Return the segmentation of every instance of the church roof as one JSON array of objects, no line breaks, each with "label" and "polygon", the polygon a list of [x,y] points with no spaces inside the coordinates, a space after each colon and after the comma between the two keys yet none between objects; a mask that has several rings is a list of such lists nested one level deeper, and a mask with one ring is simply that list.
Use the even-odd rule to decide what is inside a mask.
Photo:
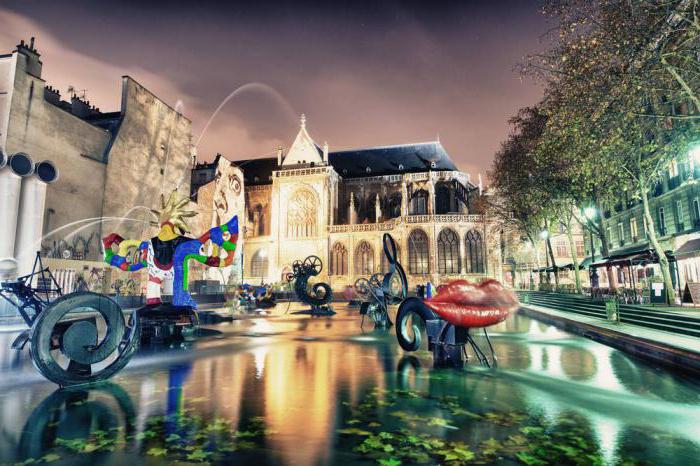
[{"label": "church roof", "polygon": [[428,142],[341,151],[329,153],[329,161],[339,175],[345,178],[354,178],[431,171],[456,171],[457,168],[439,141]]},{"label": "church roof", "polygon": [[271,158],[262,158],[232,161],[233,164],[237,166],[243,171],[245,186],[272,184],[272,172],[279,169],[277,158],[273,157]]},{"label": "church roof", "polygon": [[[454,171],[458,170],[439,141],[428,142],[339,151],[329,153],[329,161],[337,173],[344,178],[357,178],[432,171]],[[280,169],[277,164],[277,157],[234,161],[233,163],[243,170],[246,185],[257,185],[270,184],[272,172]]]}]

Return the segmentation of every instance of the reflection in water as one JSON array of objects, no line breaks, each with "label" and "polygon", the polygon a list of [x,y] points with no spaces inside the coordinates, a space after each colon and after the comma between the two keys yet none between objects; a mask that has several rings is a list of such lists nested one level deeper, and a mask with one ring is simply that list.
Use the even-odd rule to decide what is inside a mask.
[{"label": "reflection in water", "polygon": [[[36,407],[27,420],[22,432],[18,447],[18,458],[24,460],[43,457],[47,453],[60,446],[66,446],[75,450],[89,448],[88,439],[94,438],[103,444],[115,445],[119,439],[126,439],[134,433],[135,410],[129,395],[116,384],[104,384],[89,388],[72,388],[56,390]],[[107,450],[98,452],[90,458],[84,458],[81,464],[89,464],[108,454]]]},{"label": "reflection in water", "polygon": [[[482,443],[495,438],[497,454],[517,463],[515,453],[536,454],[527,449],[550,438],[576,449],[576,441],[584,445],[577,454],[598,456],[611,465],[625,458],[659,464],[690,464],[700,453],[695,432],[700,431],[700,403],[697,384],[641,364],[612,349],[517,315],[493,329],[493,340],[499,359],[499,369],[489,370],[470,363],[464,370],[434,369],[430,352],[402,353],[392,332],[361,333],[357,312],[341,312],[330,320],[292,317],[235,322],[218,326],[224,337],[200,340],[194,350],[145,355],[114,384],[101,388],[51,392],[51,385],[42,383],[6,390],[0,397],[0,464],[55,454],[61,457],[52,464],[164,464],[205,461],[214,464],[351,464],[384,457],[372,445],[403,452],[411,450],[401,446],[407,428],[429,442],[445,441],[444,448],[471,449],[476,460],[487,463],[497,460]],[[420,459],[440,464],[445,458],[419,447]],[[520,436],[526,443],[516,444],[508,438],[523,429]],[[12,368],[5,364],[3,370],[23,370],[23,359]],[[381,430],[392,434],[392,439],[377,437]]]}]

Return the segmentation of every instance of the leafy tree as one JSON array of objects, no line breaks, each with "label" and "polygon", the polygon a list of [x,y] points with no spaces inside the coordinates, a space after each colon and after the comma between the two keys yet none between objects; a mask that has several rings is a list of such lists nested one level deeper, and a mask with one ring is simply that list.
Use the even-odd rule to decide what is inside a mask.
[{"label": "leafy tree", "polygon": [[[658,239],[647,196],[674,157],[686,148],[697,132],[700,80],[700,68],[698,64],[700,25],[698,21],[696,0],[640,0],[633,2],[622,0],[549,0],[544,10],[557,21],[555,42],[551,48],[530,58],[522,70],[543,80],[547,92],[541,109],[548,119],[540,141],[541,154],[535,158],[545,162],[547,153],[571,182],[567,198],[575,204],[592,201],[599,206],[615,192],[627,191],[641,200],[651,245],[657,254],[670,301],[673,295],[668,260]],[[604,255],[608,253],[601,219],[598,225],[585,223],[601,237]]]}]

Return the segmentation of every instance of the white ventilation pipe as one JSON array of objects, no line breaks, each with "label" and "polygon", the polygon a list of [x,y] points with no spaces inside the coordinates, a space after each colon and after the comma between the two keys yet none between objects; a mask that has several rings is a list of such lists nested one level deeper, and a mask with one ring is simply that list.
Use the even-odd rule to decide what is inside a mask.
[{"label": "white ventilation pipe", "polygon": [[58,179],[59,173],[53,162],[46,160],[36,164],[33,176],[22,179],[19,212],[19,216],[17,224],[17,234],[14,251],[17,262],[17,273],[19,277],[31,273],[37,252],[41,247],[41,241],[43,233],[44,216],[47,185],[54,182]]},{"label": "white ventilation pipe", "polygon": [[22,179],[31,175],[34,171],[34,163],[28,155],[20,152],[7,158],[4,154],[0,156],[2,160],[0,170],[0,280],[16,278],[17,262],[14,255]]}]

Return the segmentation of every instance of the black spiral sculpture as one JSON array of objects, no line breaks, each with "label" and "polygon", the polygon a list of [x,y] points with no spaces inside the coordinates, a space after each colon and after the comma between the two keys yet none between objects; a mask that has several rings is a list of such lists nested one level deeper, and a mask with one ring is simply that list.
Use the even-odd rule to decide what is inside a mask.
[{"label": "black spiral sculpture", "polygon": [[406,273],[398,260],[397,247],[395,241],[389,233],[384,233],[383,238],[383,250],[389,265],[389,272],[384,274],[378,273],[371,276],[369,280],[362,278],[355,281],[355,291],[363,302],[360,308],[360,315],[366,315],[375,323],[375,327],[384,328],[392,325],[388,312],[388,306],[395,304],[399,304],[406,298],[408,287]]},{"label": "black spiral sculpture", "polygon": [[311,277],[319,275],[323,268],[323,264],[321,260],[318,256],[312,255],[304,259],[304,261],[295,261],[292,265],[293,272],[287,275],[287,280],[294,283],[294,290],[299,300],[311,306],[312,309],[294,312],[294,314],[327,315],[331,315],[335,314],[332,308],[329,304],[333,297],[332,288],[326,283],[321,282],[315,283],[310,286],[308,282]]}]

